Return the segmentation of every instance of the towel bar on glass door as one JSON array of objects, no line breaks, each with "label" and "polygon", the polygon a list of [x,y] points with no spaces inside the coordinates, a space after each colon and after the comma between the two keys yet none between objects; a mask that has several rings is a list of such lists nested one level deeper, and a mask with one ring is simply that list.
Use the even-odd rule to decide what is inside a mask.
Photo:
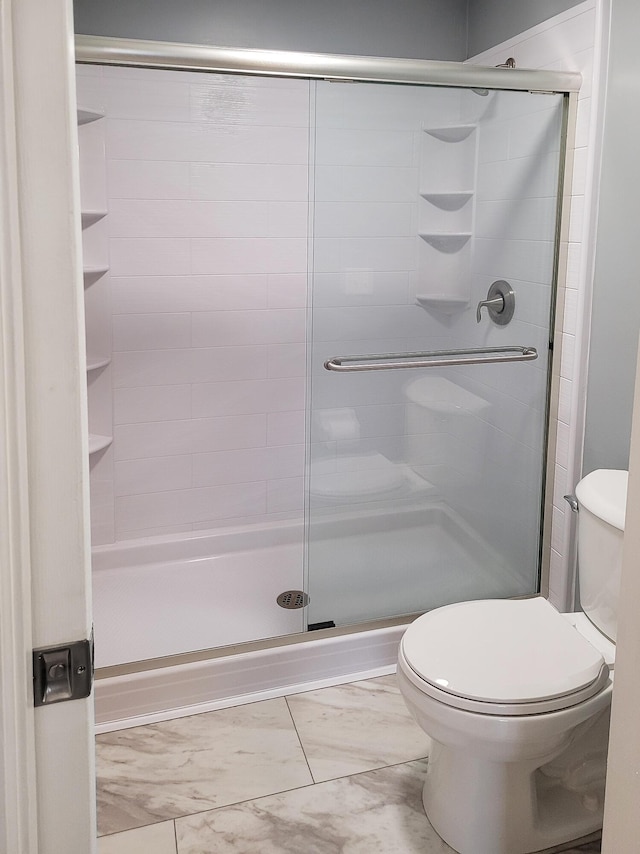
[{"label": "towel bar on glass door", "polygon": [[539,355],[534,347],[505,346],[494,348],[462,349],[447,351],[434,351],[364,355],[338,356],[328,359],[324,364],[325,370],[341,372],[372,371],[415,368],[445,367],[474,364],[526,361],[536,360]]}]

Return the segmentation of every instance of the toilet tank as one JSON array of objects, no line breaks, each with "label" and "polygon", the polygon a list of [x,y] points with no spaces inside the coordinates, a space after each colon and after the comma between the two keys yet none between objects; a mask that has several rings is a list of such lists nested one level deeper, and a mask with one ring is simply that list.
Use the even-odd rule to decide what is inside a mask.
[{"label": "toilet tank", "polygon": [[578,484],[575,493],[579,505],[578,522],[578,571],[581,608],[594,625],[612,641],[616,641],[618,608],[622,561],[622,550],[626,505],[628,472],[620,470],[597,470],[585,476]]}]

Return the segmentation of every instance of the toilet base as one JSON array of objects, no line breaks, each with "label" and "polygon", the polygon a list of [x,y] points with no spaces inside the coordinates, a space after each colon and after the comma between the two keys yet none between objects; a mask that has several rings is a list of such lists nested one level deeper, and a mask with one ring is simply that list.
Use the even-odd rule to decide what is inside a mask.
[{"label": "toilet base", "polygon": [[412,716],[433,741],[422,799],[426,813],[435,830],[447,844],[460,854],[531,854],[584,837],[599,830],[602,825],[612,682],[587,701],[562,710],[532,716],[500,716],[463,711],[440,702],[417,687],[417,679],[399,654],[398,685]]},{"label": "toilet base", "polygon": [[423,796],[426,814],[437,833],[459,854],[531,854],[593,833],[602,827],[604,792],[603,781],[594,780],[576,790],[567,787],[566,781],[551,774],[538,761],[492,762],[483,758],[471,757],[466,752],[433,742]]}]

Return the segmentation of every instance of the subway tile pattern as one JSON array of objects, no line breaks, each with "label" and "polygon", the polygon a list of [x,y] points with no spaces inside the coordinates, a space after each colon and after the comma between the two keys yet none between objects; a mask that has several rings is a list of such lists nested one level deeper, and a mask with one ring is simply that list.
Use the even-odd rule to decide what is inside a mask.
[{"label": "subway tile pattern", "polygon": [[230,519],[259,522],[302,515],[302,494],[305,390],[304,386],[309,176],[309,84],[303,81],[106,67],[87,69],[78,67],[78,102],[103,109],[111,305],[99,318],[114,355],[108,378],[112,385],[114,440],[108,470],[101,464],[105,501],[93,503],[94,544],[143,536],[214,527]]},{"label": "subway tile pattern", "polygon": [[[399,348],[440,330],[414,303],[410,279],[417,266],[417,194],[422,126],[426,115],[437,124],[457,117],[459,105],[438,90],[375,87],[359,87],[355,97],[343,86],[322,83],[317,93],[322,102],[315,121],[315,171],[309,174],[310,98],[316,87],[303,82],[104,67],[77,79],[81,100],[97,99],[105,110],[111,292],[112,379],[114,415],[113,476],[115,539],[199,529],[241,519],[246,523],[300,516],[303,507],[305,372],[308,207],[310,179],[315,192],[316,335],[338,347],[387,347],[396,336]],[[402,393],[389,386],[378,396],[367,381],[355,399],[363,439],[403,434]],[[325,376],[317,377],[317,405],[341,405]],[[220,466],[220,456],[227,452],[234,465]],[[338,456],[350,449],[333,445]]]},{"label": "subway tile pattern", "polygon": [[[148,850],[163,854],[251,854],[258,850],[267,854],[299,853],[330,854],[348,851],[387,854],[454,854],[437,835],[424,814],[421,795],[427,765],[428,739],[411,719],[395,684],[395,676],[388,676],[185,718],[98,737],[98,794],[100,827],[99,854],[130,854]],[[599,841],[576,847],[568,844],[549,851],[582,854],[601,851]]]}]

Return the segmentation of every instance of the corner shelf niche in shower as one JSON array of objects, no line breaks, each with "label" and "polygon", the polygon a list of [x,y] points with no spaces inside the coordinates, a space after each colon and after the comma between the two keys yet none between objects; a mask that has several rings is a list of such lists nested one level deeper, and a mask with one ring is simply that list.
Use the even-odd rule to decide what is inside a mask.
[{"label": "corner shelf niche in shower", "polygon": [[421,197],[432,204],[439,209],[447,211],[456,211],[461,209],[474,195],[474,191],[453,191],[449,192],[420,192]]},{"label": "corner shelf niche in shower", "polygon": [[108,272],[109,268],[108,266],[87,266],[89,267],[84,267],[83,272],[84,283],[85,289],[99,278]]},{"label": "corner shelf niche in shower", "polygon": [[85,125],[103,118],[105,114],[103,112],[81,108],[77,108],[77,121],[78,125]]},{"label": "corner shelf niche in shower", "polygon": [[460,124],[458,125],[451,125],[429,128],[424,128],[424,132],[440,141],[453,143],[462,141],[468,138],[477,128],[477,124]]},{"label": "corner shelf niche in shower", "polygon": [[467,309],[469,305],[469,299],[466,297],[449,295],[442,293],[436,293],[432,294],[417,294],[415,299],[417,304],[428,311],[433,311],[450,316],[461,312]]},{"label": "corner shelf niche in shower", "polygon": [[469,307],[470,257],[469,249],[473,228],[478,133],[476,122],[461,121],[424,127],[420,140],[420,171],[418,187],[418,234],[421,239],[418,252],[418,272],[421,292],[415,295],[416,303],[433,317],[436,322],[446,323]]},{"label": "corner shelf niche in shower", "polygon": [[111,445],[113,438],[110,436],[95,434],[89,434],[89,456],[95,454]]},{"label": "corner shelf niche in shower", "polygon": [[81,221],[83,229],[99,221],[107,215],[107,210],[83,210],[81,213]]},{"label": "corner shelf niche in shower", "polygon": [[110,364],[111,360],[111,356],[89,356],[88,354],[87,358],[86,367],[87,373],[103,368]]},{"label": "corner shelf niche in shower", "polygon": [[468,242],[472,235],[470,232],[432,233],[425,233],[421,232],[419,235],[423,240],[436,249],[441,252],[449,254],[457,252]]}]

